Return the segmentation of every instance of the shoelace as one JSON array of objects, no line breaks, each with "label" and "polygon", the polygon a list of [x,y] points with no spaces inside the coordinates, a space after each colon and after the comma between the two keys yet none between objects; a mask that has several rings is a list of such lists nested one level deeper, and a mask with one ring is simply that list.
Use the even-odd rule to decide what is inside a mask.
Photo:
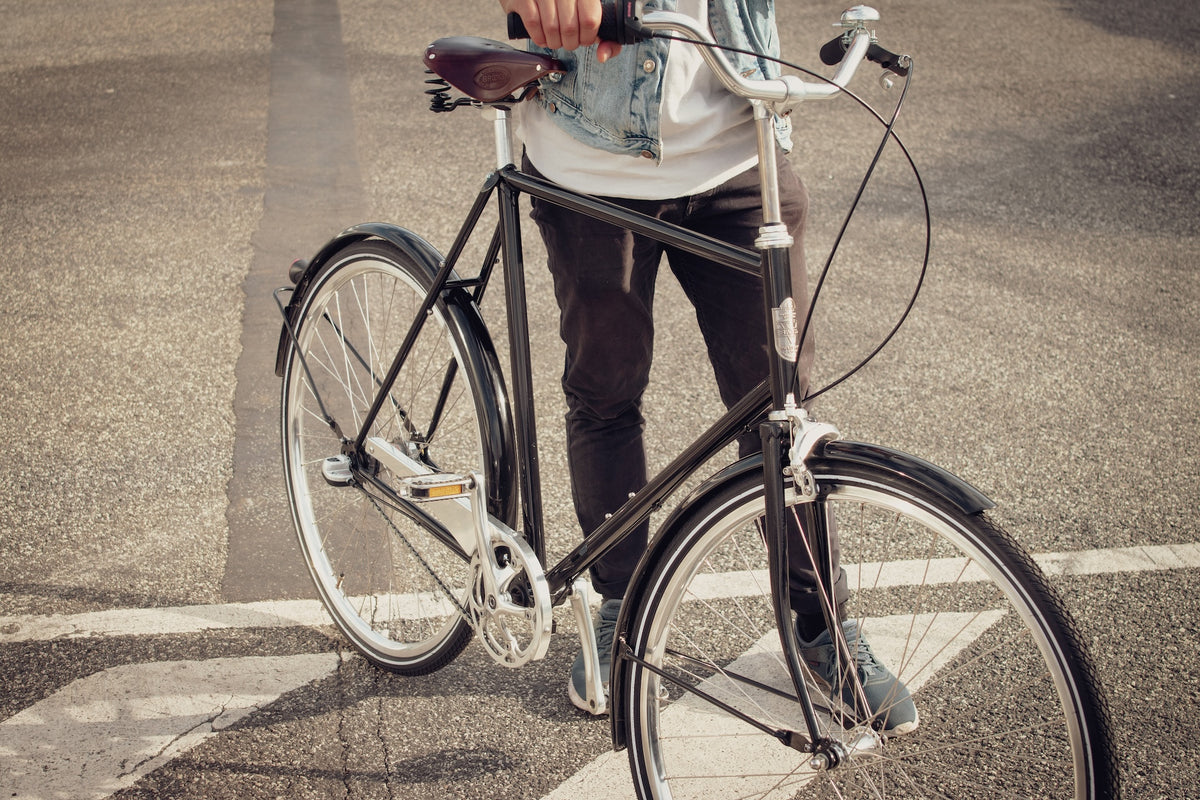
[{"label": "shoelace", "polygon": [[[857,669],[862,681],[866,682],[870,677],[881,670],[881,666],[875,657],[869,643],[860,637],[856,623],[849,630],[843,629],[849,649],[853,652]],[[827,651],[829,657],[824,660],[832,666],[836,658],[836,651],[835,646],[830,635],[830,643],[818,646]],[[835,682],[840,684],[845,671],[841,669],[839,664],[836,672],[833,676]]]},{"label": "shoelace", "polygon": [[847,637],[847,642],[854,652],[857,667],[864,681],[871,675],[879,672],[881,666],[872,651],[870,645],[857,635],[853,638]]}]

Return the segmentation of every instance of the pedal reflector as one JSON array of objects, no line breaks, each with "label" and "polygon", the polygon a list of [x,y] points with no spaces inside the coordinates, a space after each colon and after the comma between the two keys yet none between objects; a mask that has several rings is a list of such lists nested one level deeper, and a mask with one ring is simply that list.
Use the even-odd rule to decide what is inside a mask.
[{"label": "pedal reflector", "polygon": [[411,477],[405,480],[405,493],[411,501],[417,502],[437,500],[467,496],[470,492],[473,483],[469,477],[445,474],[434,474]]}]

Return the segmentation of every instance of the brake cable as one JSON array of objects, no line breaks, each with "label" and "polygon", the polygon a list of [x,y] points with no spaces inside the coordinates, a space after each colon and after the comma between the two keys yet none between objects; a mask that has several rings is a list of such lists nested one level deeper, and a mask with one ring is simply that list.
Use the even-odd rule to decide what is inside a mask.
[{"label": "brake cable", "polygon": [[[889,140],[893,141],[899,147],[913,174],[921,199],[925,231],[924,249],[921,267],[910,298],[896,323],[875,348],[854,366],[818,390],[807,392],[803,401],[810,401],[839,385],[857,373],[876,357],[895,336],[913,309],[928,272],[931,244],[931,223],[929,203],[923,180],[909,150],[894,129],[901,109],[905,102],[912,77],[912,59],[903,55],[904,83],[890,119],[886,119],[868,102],[847,87],[839,87],[842,93],[851,98],[885,127],[883,136],[853,198],[833,244],[821,270],[811,298],[798,341],[803,342],[811,327],[813,313],[841,243]],[[736,53],[766,60],[797,71],[824,83],[834,84],[831,79],[792,62],[741,48],[693,39],[667,33],[654,32],[650,38],[664,39]],[[796,383],[799,363],[798,360],[787,383],[793,387]]]}]

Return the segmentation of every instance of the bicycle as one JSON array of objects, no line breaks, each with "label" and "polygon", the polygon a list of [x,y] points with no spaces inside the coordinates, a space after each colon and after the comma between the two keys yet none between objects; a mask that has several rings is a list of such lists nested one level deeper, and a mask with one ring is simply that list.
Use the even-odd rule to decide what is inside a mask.
[{"label": "bicycle", "polygon": [[[544,657],[553,635],[553,608],[569,601],[588,663],[587,699],[595,712],[610,710],[614,748],[627,748],[638,797],[1000,796],[1110,798],[1119,793],[1105,702],[1076,626],[1030,556],[985,514],[994,504],[970,484],[931,463],[885,446],[843,440],[832,425],[812,420],[792,391],[800,326],[787,282],[788,235],[779,220],[770,120],[806,99],[840,96],[864,58],[903,76],[909,62],[880,48],[868,26],[879,14],[859,5],[841,16],[842,33],[823,50],[823,60],[840,64],[831,80],[749,80],[737,74],[695,20],[627,2],[606,10],[605,38],[628,43],[656,34],[693,40],[726,87],[752,104],[759,138],[765,219],[757,252],[736,248],[525,174],[513,165],[509,111],[557,68],[553,59],[488,40],[460,37],[436,41],[427,51],[433,110],[478,107],[494,121],[496,161],[447,254],[402,227],[374,222],[347,229],[291,271],[292,284],[275,293],[284,321],[275,369],[282,379],[281,432],[288,495],[300,544],[321,599],[340,630],[366,658],[384,669],[411,676],[438,670],[475,638],[499,664],[515,668]],[[736,269],[764,275],[764,305],[776,346],[771,373],[560,562],[547,569],[520,226],[520,194],[605,220]],[[800,656],[786,588],[788,548],[799,548],[823,576],[826,622],[835,622],[829,530],[836,521],[853,618],[912,692],[921,712],[921,727],[909,737],[888,737],[852,703],[830,698]],[[588,567],[745,430],[760,430],[764,452],[723,467],[678,503],[654,536],[633,580],[618,622],[609,695],[605,696],[589,609]],[[499,264],[510,342],[507,380],[480,306]],[[495,200],[499,218],[477,273],[460,274],[459,261],[485,210]],[[843,662],[852,662],[845,636],[838,636]]]}]

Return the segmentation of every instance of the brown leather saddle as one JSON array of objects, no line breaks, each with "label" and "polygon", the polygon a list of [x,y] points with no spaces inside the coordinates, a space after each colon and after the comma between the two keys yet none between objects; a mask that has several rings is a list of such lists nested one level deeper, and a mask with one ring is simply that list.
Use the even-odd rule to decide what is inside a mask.
[{"label": "brown leather saddle", "polygon": [[487,103],[496,102],[512,97],[518,91],[542,78],[566,71],[560,61],[548,56],[519,50],[497,41],[478,37],[459,36],[440,39],[427,46],[423,61],[429,69],[456,89],[476,100]]}]

